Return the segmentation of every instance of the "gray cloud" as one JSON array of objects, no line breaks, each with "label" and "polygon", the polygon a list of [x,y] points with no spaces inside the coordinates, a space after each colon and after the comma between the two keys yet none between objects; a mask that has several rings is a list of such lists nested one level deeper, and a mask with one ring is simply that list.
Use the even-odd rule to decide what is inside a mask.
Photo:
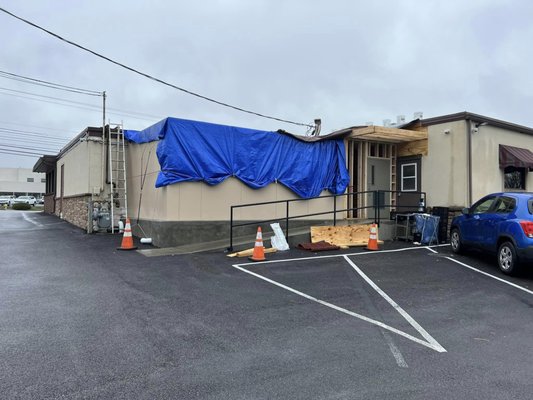
[{"label": "gray cloud", "polygon": [[[529,2],[492,0],[462,1],[304,1],[300,0],[274,1],[215,0],[200,2],[137,1],[117,2],[96,0],[76,2],[66,1],[44,2],[7,0],[2,7],[105,55],[188,89],[241,107],[291,120],[310,122],[317,116],[323,119],[323,132],[371,121],[377,123],[400,114],[411,116],[414,111],[423,111],[426,117],[468,110],[533,127],[533,117],[529,109],[533,79],[528,70],[532,56],[533,30],[528,21],[533,9]],[[243,114],[208,103],[147,80],[74,48],[5,15],[0,13],[0,34],[6,39],[0,49],[0,70],[90,89],[108,91],[110,107],[159,116],[172,116],[270,130],[281,128],[304,134],[304,129]],[[0,94],[0,121],[61,129],[65,138],[72,137],[86,126],[102,124],[99,112],[33,101]],[[98,99],[70,95],[1,79],[0,86],[100,105]],[[115,122],[123,120],[127,128],[141,129],[155,122],[157,118],[137,119],[115,113],[109,117]],[[32,166],[36,159],[10,157],[1,155],[0,166]]]}]

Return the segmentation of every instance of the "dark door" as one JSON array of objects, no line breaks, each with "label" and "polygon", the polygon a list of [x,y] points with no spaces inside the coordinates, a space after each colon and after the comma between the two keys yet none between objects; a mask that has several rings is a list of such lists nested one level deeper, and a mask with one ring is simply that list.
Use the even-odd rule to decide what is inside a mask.
[{"label": "dark door", "polygon": [[[377,196],[373,193],[369,193],[368,204],[370,206],[379,208],[379,216],[382,218],[388,218],[389,216],[385,210],[390,208],[390,159],[373,158],[369,157],[367,160],[367,191],[384,191]],[[370,214],[369,217],[373,217]]]},{"label": "dark door", "polygon": [[60,208],[59,212],[62,213],[63,209],[63,205],[64,187],[64,165],[65,164],[61,165],[60,176],[60,182],[61,186],[60,193]]},{"label": "dark door", "polygon": [[397,207],[397,212],[409,212],[418,210],[421,196],[419,192],[421,192],[421,158],[419,157],[399,157],[397,164]]}]

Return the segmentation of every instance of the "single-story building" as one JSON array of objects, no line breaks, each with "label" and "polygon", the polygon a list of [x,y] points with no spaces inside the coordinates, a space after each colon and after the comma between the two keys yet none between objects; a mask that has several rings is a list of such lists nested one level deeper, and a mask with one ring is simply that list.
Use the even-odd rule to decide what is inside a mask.
[{"label": "single-story building", "polygon": [[[507,190],[533,190],[533,176],[527,172],[533,167],[533,129],[473,113],[463,112],[427,119],[420,118],[392,126],[354,126],[322,136],[301,137],[283,131],[269,132],[172,118],[168,118],[142,131],[126,131],[124,136],[120,128],[87,128],[56,156],[55,166],[50,156],[44,156],[36,165],[36,169],[47,174],[53,185],[47,183],[47,192],[55,205],[54,212],[89,232],[98,227],[103,215],[111,210],[111,227],[127,214],[135,225],[134,234],[152,237],[156,246],[169,246],[229,237],[229,221],[252,221],[284,218],[290,206],[290,216],[306,215],[309,220],[332,220],[332,210],[337,210],[336,219],[373,218],[374,209],[378,209],[382,218],[388,218],[391,214],[416,208],[422,198],[425,207],[466,207],[486,193]],[[260,206],[234,208],[230,215],[231,206],[269,202]],[[128,139],[121,145],[122,136]]]}]

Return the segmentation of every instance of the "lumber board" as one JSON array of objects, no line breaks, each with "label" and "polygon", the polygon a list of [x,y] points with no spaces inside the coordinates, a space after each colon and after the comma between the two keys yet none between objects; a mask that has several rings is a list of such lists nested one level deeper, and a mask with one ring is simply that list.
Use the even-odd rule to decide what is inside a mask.
[{"label": "lumber board", "polygon": [[[227,255],[227,257],[248,257],[253,255],[254,248],[250,248],[252,249],[248,249],[237,252],[232,253]],[[274,253],[278,250],[275,248],[265,248],[264,251],[265,254],[272,253]]]},{"label": "lumber board", "polygon": [[[366,246],[368,242],[369,236],[370,225],[349,225],[347,226],[315,226],[311,227],[311,242],[315,243],[323,240],[332,244],[340,246],[347,246],[351,247],[356,246]],[[378,240],[378,244],[383,244],[383,241]]]}]

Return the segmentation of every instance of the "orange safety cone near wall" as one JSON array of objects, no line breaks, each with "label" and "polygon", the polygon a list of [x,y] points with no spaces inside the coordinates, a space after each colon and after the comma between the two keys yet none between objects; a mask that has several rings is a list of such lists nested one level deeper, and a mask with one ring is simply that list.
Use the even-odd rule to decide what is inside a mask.
[{"label": "orange safety cone near wall", "polygon": [[263,243],[262,238],[262,232],[261,227],[258,227],[255,244],[253,252],[253,254],[249,259],[253,261],[262,261],[266,260],[265,256]]},{"label": "orange safety cone near wall", "polygon": [[378,229],[376,224],[375,223],[371,225],[370,230],[369,238],[366,250],[370,250],[372,251],[379,250],[378,245],[377,239],[377,235]]},{"label": "orange safety cone near wall", "polygon": [[123,238],[122,240],[121,247],[118,247],[117,250],[134,250],[138,247],[134,246],[133,239],[131,229],[130,219],[126,217],[126,223],[125,225]]}]

